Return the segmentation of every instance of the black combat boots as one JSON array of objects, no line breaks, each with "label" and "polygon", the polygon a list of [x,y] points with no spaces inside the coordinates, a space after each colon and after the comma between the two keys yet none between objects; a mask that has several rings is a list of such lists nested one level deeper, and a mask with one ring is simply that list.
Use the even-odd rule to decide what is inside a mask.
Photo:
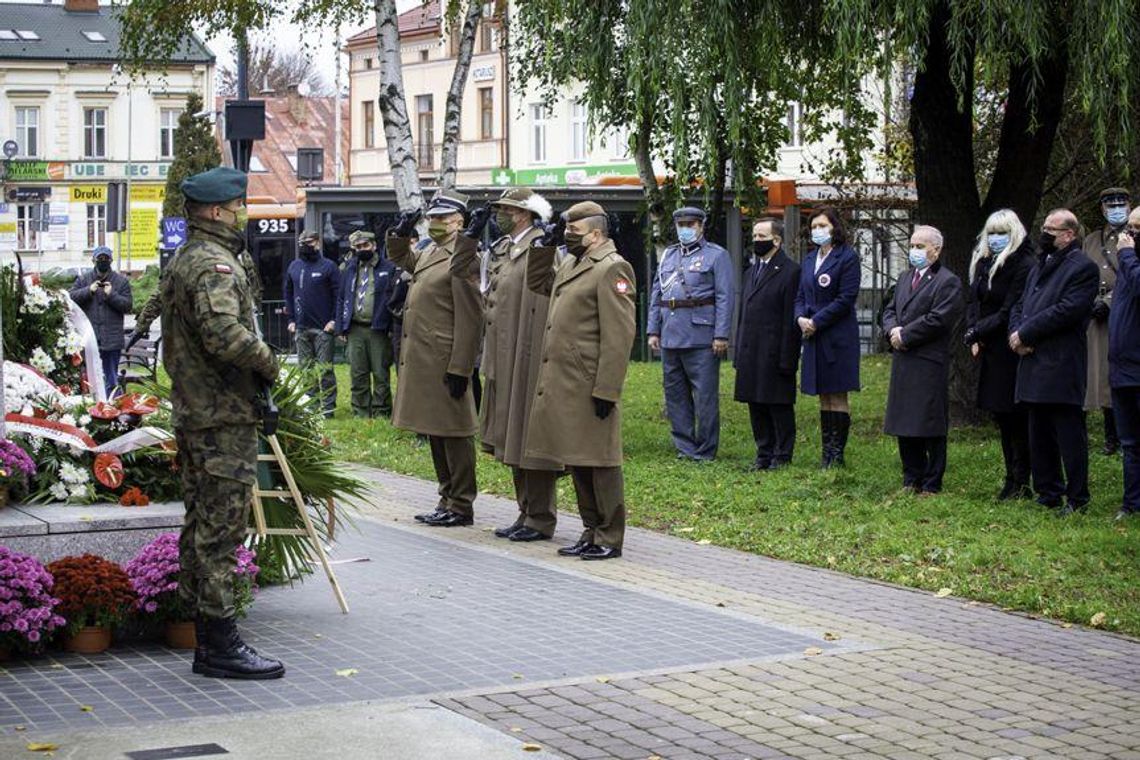
[{"label": "black combat boots", "polygon": [[241,640],[233,618],[198,620],[195,626],[200,635],[192,668],[193,672],[209,677],[251,680],[262,680],[279,678],[284,675],[285,669],[281,662],[260,656],[256,651]]}]

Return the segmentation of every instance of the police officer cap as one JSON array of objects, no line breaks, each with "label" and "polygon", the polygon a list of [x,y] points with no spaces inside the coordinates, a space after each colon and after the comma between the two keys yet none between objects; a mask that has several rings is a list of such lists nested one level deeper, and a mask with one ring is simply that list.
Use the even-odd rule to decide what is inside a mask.
[{"label": "police officer cap", "polygon": [[218,167],[192,176],[184,180],[180,186],[183,195],[189,200],[200,203],[215,204],[223,203],[246,196],[248,177],[243,172],[227,167]]},{"label": "police officer cap", "polygon": [[569,223],[596,216],[606,216],[606,211],[600,204],[590,201],[573,204],[564,214],[565,220]]},{"label": "police officer cap", "polygon": [[686,206],[679,209],[673,212],[673,218],[674,222],[683,221],[698,221],[703,223],[706,219],[706,212],[700,208]]},{"label": "police officer cap", "polygon": [[1099,199],[1101,203],[1118,200],[1128,202],[1131,198],[1130,193],[1126,188],[1116,187],[1105,188],[1100,194]]},{"label": "police officer cap", "polygon": [[452,190],[440,190],[433,198],[425,212],[427,216],[438,216],[456,213],[466,213],[469,197]]},{"label": "police officer cap", "polygon": [[320,242],[320,234],[314,230],[306,230],[301,233],[299,237],[299,242],[303,243],[310,242]]},{"label": "police officer cap", "polygon": [[376,239],[375,234],[371,232],[362,230],[357,230],[350,234],[349,239],[350,246],[355,246],[367,243],[374,243]]},{"label": "police officer cap", "polygon": [[93,250],[92,259],[97,261],[98,259],[103,258],[109,259],[113,258],[113,253],[112,249],[106,246],[98,246]]}]

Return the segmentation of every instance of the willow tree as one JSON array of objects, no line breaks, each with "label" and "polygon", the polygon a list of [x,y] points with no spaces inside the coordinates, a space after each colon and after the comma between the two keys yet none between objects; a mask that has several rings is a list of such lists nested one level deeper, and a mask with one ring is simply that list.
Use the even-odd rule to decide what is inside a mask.
[{"label": "willow tree", "polygon": [[[326,26],[360,26],[370,15],[377,31],[378,60],[381,83],[378,103],[382,118],[394,188],[400,208],[405,210],[422,206],[423,195],[404,90],[395,0],[301,0],[291,7],[271,0],[183,0],[173,3],[168,0],[134,0],[120,9],[122,55],[137,68],[170,60],[196,30],[203,30],[208,37],[234,30],[254,31],[267,29],[275,20],[287,19],[298,29]],[[475,23],[464,23],[460,33],[470,37],[461,41],[452,89],[462,94],[470,64],[476,27]],[[474,0],[446,0],[444,21],[451,29],[461,11],[468,17],[481,15],[482,5]],[[448,98],[445,124],[459,123],[463,98]],[[445,135],[444,161],[456,161],[457,149],[447,150],[447,141],[458,141],[458,128]],[[441,178],[455,178],[455,167],[441,166]]]}]

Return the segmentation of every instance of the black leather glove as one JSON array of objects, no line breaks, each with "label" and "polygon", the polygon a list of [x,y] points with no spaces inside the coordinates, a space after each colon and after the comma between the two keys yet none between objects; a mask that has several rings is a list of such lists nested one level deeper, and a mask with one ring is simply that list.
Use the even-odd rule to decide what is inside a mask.
[{"label": "black leather glove", "polygon": [[595,414],[599,419],[606,419],[611,413],[616,405],[615,402],[595,397],[592,398],[594,404]]},{"label": "black leather glove", "polygon": [[482,206],[472,211],[467,227],[463,233],[465,236],[474,240],[481,240],[483,231],[491,217],[491,210],[489,206]]},{"label": "black leather glove", "polygon": [[136,329],[129,336],[125,346],[124,352],[129,352],[136,343],[142,339],[145,336]]},{"label": "black leather glove", "polygon": [[1105,299],[1098,298],[1094,303],[1092,310],[1092,317],[1096,322],[1101,323],[1105,322],[1108,318],[1110,311],[1109,303]]},{"label": "black leather glove", "polygon": [[448,372],[445,376],[444,381],[447,385],[450,396],[454,399],[458,399],[462,397],[466,391],[469,383],[469,378],[457,375]]},{"label": "black leather glove", "polygon": [[559,215],[556,221],[550,224],[544,225],[544,234],[541,240],[541,245],[545,247],[552,247],[564,244],[564,235],[566,226],[566,222],[563,216]]},{"label": "black leather glove", "polygon": [[963,343],[968,347],[978,342],[977,333],[977,329],[970,327],[972,328],[967,329],[963,337]]},{"label": "black leather glove", "polygon": [[422,216],[422,211],[419,207],[410,211],[402,212],[397,223],[390,234],[399,237],[411,237],[417,223]]}]

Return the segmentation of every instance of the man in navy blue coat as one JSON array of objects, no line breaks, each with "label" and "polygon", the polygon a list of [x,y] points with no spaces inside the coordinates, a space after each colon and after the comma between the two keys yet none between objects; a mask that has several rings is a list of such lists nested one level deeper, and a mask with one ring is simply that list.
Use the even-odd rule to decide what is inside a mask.
[{"label": "man in navy blue coat", "polygon": [[705,211],[685,206],[673,214],[679,242],[667,248],[663,255],[651,290],[647,331],[650,349],[662,351],[666,411],[671,422],[673,440],[680,459],[708,461],[716,457],[719,441],[719,360],[726,356],[733,311],[734,282],[731,259],[727,251],[704,237]]},{"label": "man in navy blue coat", "polygon": [[1099,283],[1099,271],[1081,249],[1080,226],[1074,214],[1065,208],[1052,211],[1043,223],[1038,261],[1028,275],[1022,298],[1014,308],[1009,323],[1011,349],[1020,356],[1014,397],[1028,409],[1031,466],[1038,503],[1058,510],[1062,516],[1085,510],[1090,499],[1088,484],[1088,439],[1083,407],[1087,384],[1087,329]]},{"label": "man in navy blue coat", "polygon": [[1118,236],[1117,251],[1119,265],[1114,292],[1113,307],[1109,315],[1109,376],[1114,410],[1124,463],[1124,491],[1122,505],[1115,518],[1118,521],[1140,513],[1140,260],[1137,256],[1136,241],[1140,239],[1140,207],[1131,211],[1126,230]]},{"label": "man in navy blue coat", "polygon": [[346,353],[350,368],[351,403],[354,416],[365,418],[392,415],[392,400],[390,382],[393,355],[391,338],[388,333],[392,317],[388,306],[398,275],[396,267],[377,250],[376,237],[372,232],[356,230],[349,237],[352,256],[341,271],[338,304],[336,314],[336,333],[347,344]]},{"label": "man in navy blue coat", "polygon": [[314,392],[320,395],[325,416],[332,417],[336,404],[336,381],[333,366],[333,347],[337,298],[339,283],[339,272],[334,262],[323,255],[320,235],[315,231],[305,231],[299,238],[299,258],[291,262],[286,272],[284,286],[285,310],[288,321],[287,330],[295,336],[298,362],[303,365],[315,363],[321,367],[321,376]]}]

